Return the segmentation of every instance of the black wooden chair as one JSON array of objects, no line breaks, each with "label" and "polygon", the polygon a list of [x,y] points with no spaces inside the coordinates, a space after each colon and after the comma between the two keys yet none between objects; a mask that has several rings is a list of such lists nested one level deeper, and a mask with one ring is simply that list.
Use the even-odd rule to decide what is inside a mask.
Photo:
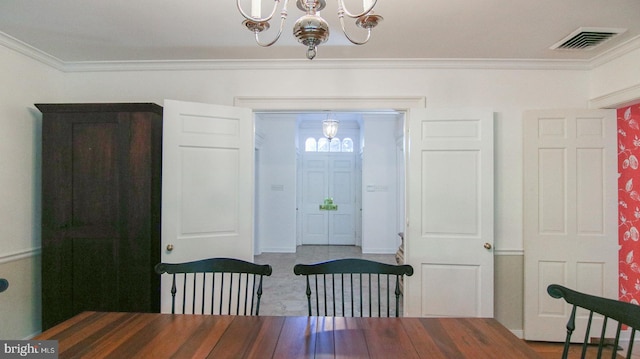
[{"label": "black wooden chair", "polygon": [[590,334],[592,322],[594,315],[603,317],[603,322],[598,343],[598,351],[597,358],[601,358],[603,353],[603,349],[609,341],[605,340],[605,334],[608,320],[617,321],[617,328],[615,336],[612,343],[613,347],[611,358],[616,358],[616,350],[619,348],[620,336],[623,326],[627,326],[631,331],[629,344],[626,358],[631,358],[632,354],[634,337],[636,330],[640,328],[640,306],[625,302],[591,295],[575,291],[556,284],[550,284],[547,289],[548,294],[554,298],[563,298],[565,301],[573,306],[571,314],[566,326],[567,331],[562,358],[568,358],[569,353],[570,341],[572,334],[575,329],[576,310],[579,308],[585,308],[589,313],[586,330],[582,344],[582,349],[581,358],[585,358],[588,347],[591,343],[592,332]]},{"label": "black wooden chair", "polygon": [[160,263],[155,266],[156,273],[161,274],[167,273],[172,275],[172,284],[171,288],[172,304],[171,313],[194,314],[259,315],[263,276],[271,276],[272,268],[269,264],[261,265],[241,260],[228,258],[212,258],[183,263]]},{"label": "black wooden chair", "polygon": [[[293,269],[295,275],[306,275],[306,293],[308,304],[308,314],[312,317],[315,307],[315,316],[365,316],[369,317],[382,316],[390,317],[392,313],[397,318],[400,312],[400,280],[404,275],[411,276],[414,269],[409,265],[393,265],[367,260],[350,258],[352,259],[339,259],[313,264],[296,264]],[[395,303],[395,312],[391,313],[392,298]],[[312,300],[312,290],[315,291],[315,300]]]}]

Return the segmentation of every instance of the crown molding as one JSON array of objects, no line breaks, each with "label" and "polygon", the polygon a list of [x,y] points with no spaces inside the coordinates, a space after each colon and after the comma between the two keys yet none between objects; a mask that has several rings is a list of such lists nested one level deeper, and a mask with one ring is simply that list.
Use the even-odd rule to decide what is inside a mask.
[{"label": "crown molding", "polygon": [[594,58],[590,61],[590,68],[592,69],[607,63],[618,58],[638,49],[640,49],[640,36],[637,36],[606,52]]},{"label": "crown molding", "polygon": [[536,59],[460,59],[456,58],[440,59],[317,59],[311,61],[304,59],[275,59],[253,60],[240,59],[222,60],[160,60],[138,61],[64,61],[0,31],[0,45],[8,48],[63,72],[100,72],[123,71],[181,71],[204,70],[222,70],[325,69],[333,70],[340,69],[476,69],[499,70],[568,70],[585,71],[601,65],[629,52],[640,48],[640,37],[636,37],[613,49],[590,60],[558,60]]},{"label": "crown molding", "polygon": [[60,71],[64,71],[66,66],[63,61],[21,41],[2,32],[0,32],[0,45],[33,59]]},{"label": "crown molding", "polygon": [[154,61],[104,61],[64,62],[62,72],[98,72],[121,71],[176,71],[209,70],[320,70],[379,69],[384,70],[391,69],[458,69],[462,70],[473,69],[502,70],[571,70],[582,71],[591,69],[588,60],[559,60],[493,59],[314,59],[313,62],[305,59],[278,59],[246,60],[178,60]]}]

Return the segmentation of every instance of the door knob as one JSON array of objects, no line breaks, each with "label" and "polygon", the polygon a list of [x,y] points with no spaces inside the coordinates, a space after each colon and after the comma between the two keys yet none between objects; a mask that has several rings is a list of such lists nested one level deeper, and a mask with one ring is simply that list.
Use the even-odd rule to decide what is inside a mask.
[{"label": "door knob", "polygon": [[174,246],[172,244],[168,244],[166,248],[166,250],[170,252],[171,251],[173,250]]},{"label": "door knob", "polygon": [[484,245],[484,248],[489,250],[490,248],[491,250],[492,246],[490,243],[486,242]]}]

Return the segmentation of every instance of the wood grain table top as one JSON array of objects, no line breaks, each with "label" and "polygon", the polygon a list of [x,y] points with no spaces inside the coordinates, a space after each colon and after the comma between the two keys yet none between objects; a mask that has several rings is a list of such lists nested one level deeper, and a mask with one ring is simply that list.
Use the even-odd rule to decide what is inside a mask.
[{"label": "wood grain table top", "polygon": [[179,315],[148,313],[84,312],[42,333],[34,339],[59,341],[59,358],[262,358],[443,358],[540,358],[538,354],[493,318],[386,318],[239,316],[197,315]]}]

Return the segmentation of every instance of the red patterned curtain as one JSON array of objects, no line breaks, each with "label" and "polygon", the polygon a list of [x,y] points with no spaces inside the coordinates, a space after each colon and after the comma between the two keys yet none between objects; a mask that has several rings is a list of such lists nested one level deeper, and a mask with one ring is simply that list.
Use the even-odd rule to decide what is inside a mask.
[{"label": "red patterned curtain", "polygon": [[639,166],[640,154],[640,103],[617,109],[618,135],[618,148],[619,194],[618,199],[619,209],[619,300],[640,304],[640,298],[640,170]]}]

